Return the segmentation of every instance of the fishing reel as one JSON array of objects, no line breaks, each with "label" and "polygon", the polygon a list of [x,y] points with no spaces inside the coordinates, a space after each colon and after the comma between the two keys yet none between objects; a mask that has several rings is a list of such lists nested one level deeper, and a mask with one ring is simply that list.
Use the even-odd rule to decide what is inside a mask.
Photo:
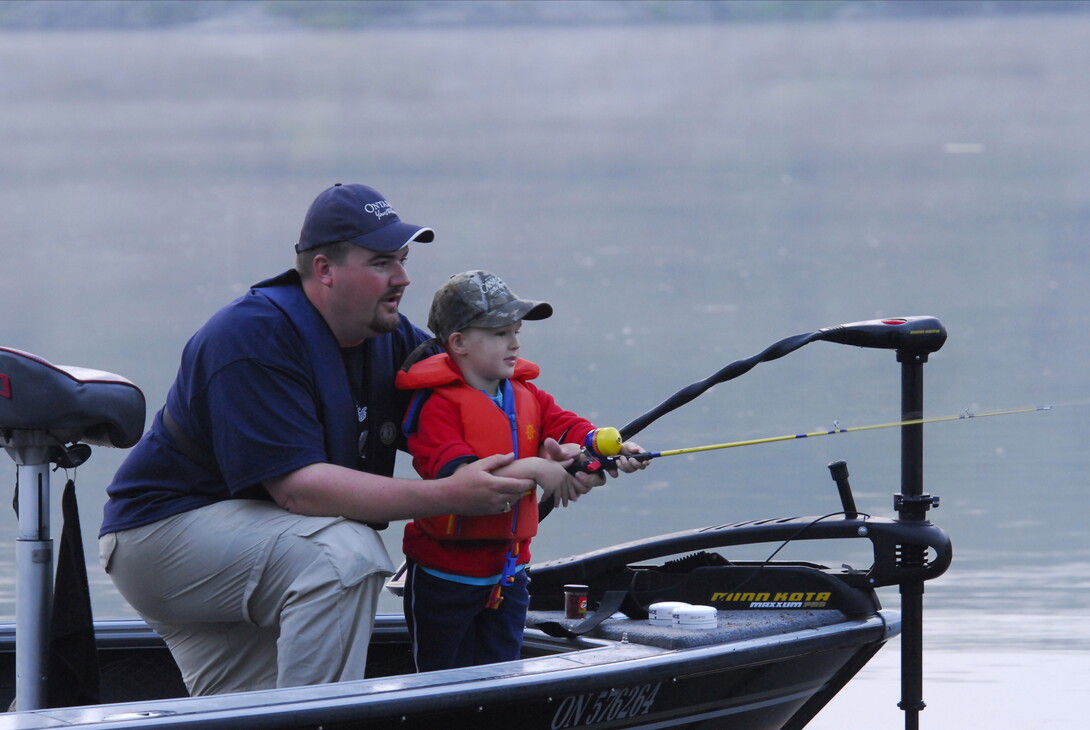
[{"label": "fishing reel", "polygon": [[612,464],[616,456],[622,452],[622,436],[618,429],[611,427],[596,428],[589,432],[584,439],[583,447],[579,454],[567,468],[568,472],[574,475],[580,472],[592,474],[599,473]]}]

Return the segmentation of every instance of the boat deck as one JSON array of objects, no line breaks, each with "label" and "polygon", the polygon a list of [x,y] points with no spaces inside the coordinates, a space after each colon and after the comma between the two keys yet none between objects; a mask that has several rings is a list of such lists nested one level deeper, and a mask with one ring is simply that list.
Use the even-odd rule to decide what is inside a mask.
[{"label": "boat deck", "polygon": [[[652,626],[645,620],[632,619],[617,613],[587,633],[589,637],[634,643],[672,650],[750,640],[841,623],[849,619],[837,610],[804,610],[786,609],[781,611],[755,610],[721,610],[717,612],[717,627],[713,629],[682,629],[669,626]],[[544,611],[529,611],[526,626],[532,627],[540,623],[555,622],[569,629],[579,624],[580,620],[565,619],[562,612]]]}]

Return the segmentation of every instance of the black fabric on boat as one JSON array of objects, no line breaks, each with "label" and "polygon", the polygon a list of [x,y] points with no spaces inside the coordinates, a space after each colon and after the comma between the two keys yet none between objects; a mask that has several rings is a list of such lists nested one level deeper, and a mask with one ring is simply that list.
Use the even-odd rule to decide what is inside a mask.
[{"label": "black fabric on boat", "polygon": [[62,498],[63,527],[58,555],[58,563],[50,628],[47,692],[47,707],[54,708],[98,704],[100,697],[100,681],[89,589],[74,483],[70,478],[65,486]]},{"label": "black fabric on boat", "polygon": [[569,627],[557,621],[549,621],[533,624],[532,628],[536,628],[553,637],[575,638],[590,631],[621,609],[628,595],[628,591],[615,590],[605,592],[596,611],[576,625]]}]

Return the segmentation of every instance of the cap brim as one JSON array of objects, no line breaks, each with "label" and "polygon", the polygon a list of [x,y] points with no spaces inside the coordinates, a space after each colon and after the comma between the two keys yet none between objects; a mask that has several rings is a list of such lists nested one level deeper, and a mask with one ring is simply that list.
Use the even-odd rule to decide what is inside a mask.
[{"label": "cap brim", "polygon": [[434,240],[434,232],[431,228],[422,227],[398,221],[366,234],[349,240],[356,245],[373,251],[386,252],[397,251],[413,242],[428,243]]},{"label": "cap brim", "polygon": [[465,326],[488,328],[505,326],[523,320],[540,320],[550,317],[554,311],[548,302],[542,302],[516,299],[506,303],[498,308],[475,318]]}]

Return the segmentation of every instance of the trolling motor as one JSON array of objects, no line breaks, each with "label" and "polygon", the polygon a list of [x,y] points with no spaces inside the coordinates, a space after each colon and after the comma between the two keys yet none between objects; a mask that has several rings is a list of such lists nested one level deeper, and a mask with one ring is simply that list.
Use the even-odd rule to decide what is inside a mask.
[{"label": "trolling motor", "polygon": [[47,707],[49,622],[53,600],[53,542],[50,536],[50,465],[73,469],[90,457],[90,444],[125,448],[134,445],[144,431],[145,397],[135,385],[120,376],[89,369],[54,365],[24,351],[0,347],[0,444],[17,465],[18,513],[16,616],[16,708],[21,711]]},{"label": "trolling motor", "polygon": [[[922,696],[922,600],[925,584],[921,578],[900,583],[899,589],[902,599],[901,607],[904,618],[901,658],[902,684],[902,698],[899,706],[905,713],[906,730],[914,730],[919,727],[919,713],[925,706]],[[939,498],[923,492],[923,423],[904,426],[901,433],[901,493],[895,494],[895,509],[900,515],[900,521],[913,524],[928,525],[927,511],[939,505]],[[923,412],[923,367],[930,353],[938,350],[946,340],[946,330],[935,320],[931,326],[934,336],[900,342],[896,348],[897,360],[901,364],[902,420],[919,419]],[[926,560],[926,547],[914,544],[902,545],[902,564],[909,566],[922,565]]]},{"label": "trolling motor", "polygon": [[[620,450],[620,445],[660,417],[689,402],[713,386],[742,375],[760,363],[777,359],[813,341],[825,341],[868,348],[894,350],[901,367],[901,422],[859,428],[901,427],[901,492],[894,495],[894,507],[899,516],[890,537],[896,544],[881,543],[881,554],[868,579],[873,586],[898,584],[902,602],[902,649],[901,654],[902,698],[898,705],[905,713],[905,730],[917,730],[920,712],[925,706],[922,697],[922,601],[924,581],[942,574],[951,560],[950,544],[944,533],[927,520],[928,510],[939,505],[939,498],[923,492],[923,425],[930,420],[951,420],[950,418],[923,419],[923,367],[929,355],[942,347],[948,337],[944,326],[933,316],[915,316],[848,323],[786,338],[749,358],[733,362],[711,376],[686,387],[620,429],[599,429],[588,436],[580,457],[569,470],[595,472],[607,467]],[[835,462],[828,466],[840,495],[846,522],[858,519],[845,462]],[[638,455],[633,457],[646,459],[670,454],[840,432],[859,429],[840,429],[831,431]],[[688,550],[696,546],[708,533],[678,539]],[[938,552],[934,563],[926,561],[929,546]],[[1048,407],[990,413],[985,415],[1043,410]],[[637,544],[625,558],[636,558],[641,548]]]}]

